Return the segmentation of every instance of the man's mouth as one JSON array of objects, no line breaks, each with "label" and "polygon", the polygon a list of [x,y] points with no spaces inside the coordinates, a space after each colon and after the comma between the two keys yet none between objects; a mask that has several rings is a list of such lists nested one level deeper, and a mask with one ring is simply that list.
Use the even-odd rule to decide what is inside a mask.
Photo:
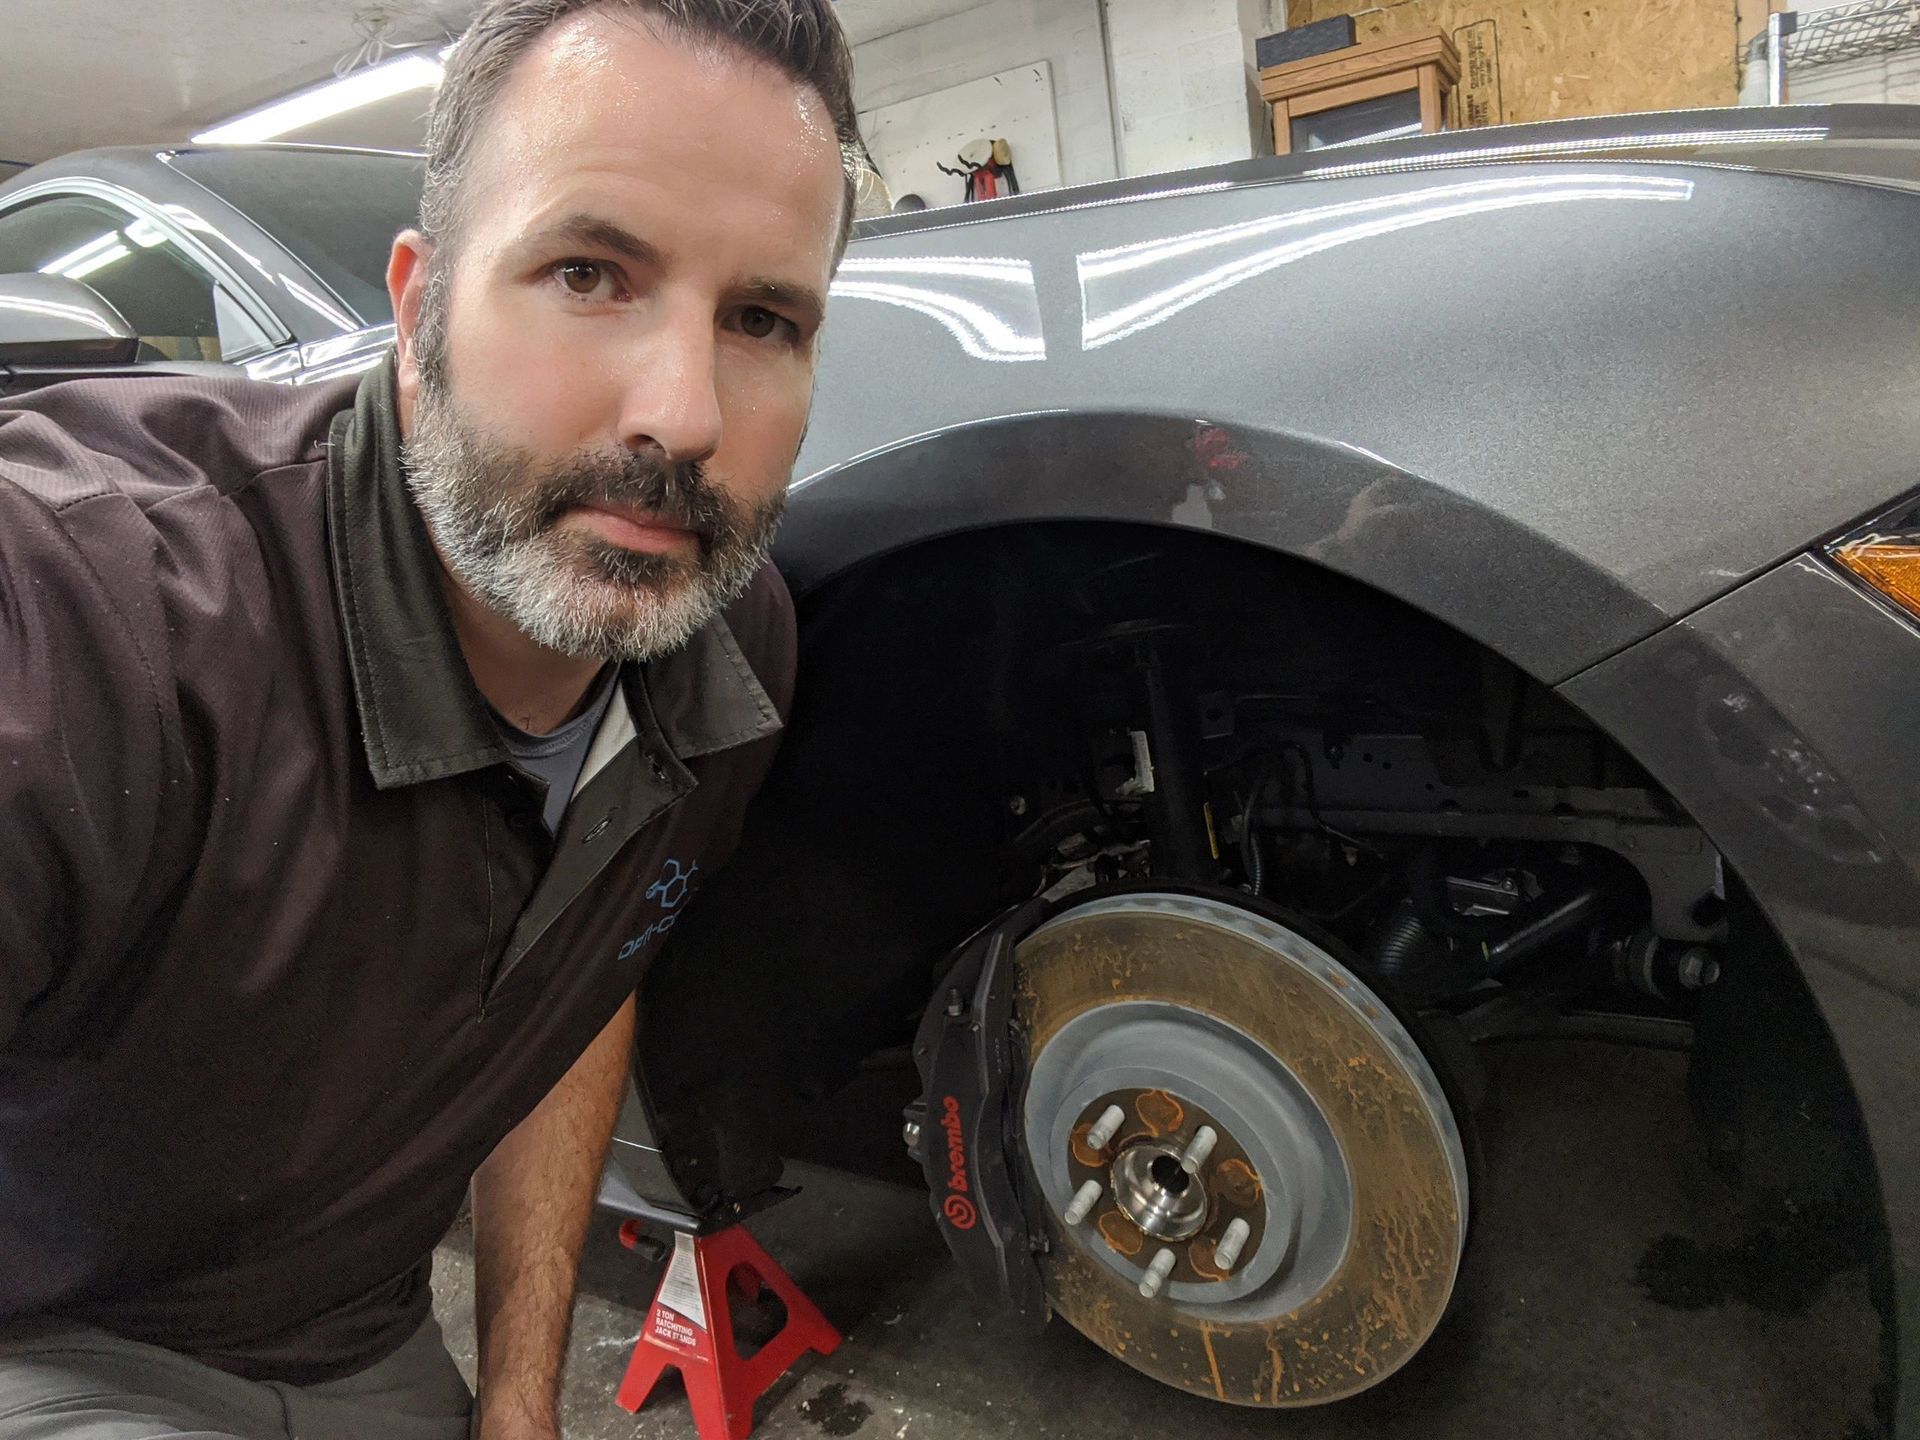
[{"label": "man's mouth", "polygon": [[697,547],[701,541],[695,532],[646,510],[604,504],[581,504],[570,508],[566,515],[578,517],[581,524],[605,542],[624,550],[650,554],[672,554]]}]

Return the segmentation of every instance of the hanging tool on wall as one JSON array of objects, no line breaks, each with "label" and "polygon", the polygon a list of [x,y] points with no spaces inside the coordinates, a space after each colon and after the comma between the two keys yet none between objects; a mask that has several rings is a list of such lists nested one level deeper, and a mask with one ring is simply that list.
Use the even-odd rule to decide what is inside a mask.
[{"label": "hanging tool on wall", "polygon": [[984,200],[1019,193],[1020,189],[1012,163],[1011,147],[1004,138],[988,139],[982,138],[964,147],[956,157],[960,169],[935,162],[943,173],[965,178],[965,201]]}]

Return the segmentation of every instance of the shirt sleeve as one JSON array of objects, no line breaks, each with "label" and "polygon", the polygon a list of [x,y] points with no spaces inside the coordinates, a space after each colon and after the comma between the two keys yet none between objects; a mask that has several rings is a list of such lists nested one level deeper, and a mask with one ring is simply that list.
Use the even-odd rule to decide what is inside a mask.
[{"label": "shirt sleeve", "polygon": [[[161,793],[168,787],[170,751],[177,753],[178,720],[163,704],[159,663],[127,613],[127,580],[118,597],[103,573],[112,566],[135,578],[151,567],[152,555],[139,552],[139,512],[122,497],[101,494],[57,511],[36,495],[0,475],[0,876],[0,1052],[15,1039],[34,1007],[75,973],[116,963],[151,917],[139,897],[152,883]],[[101,525],[68,512],[103,506]]]}]

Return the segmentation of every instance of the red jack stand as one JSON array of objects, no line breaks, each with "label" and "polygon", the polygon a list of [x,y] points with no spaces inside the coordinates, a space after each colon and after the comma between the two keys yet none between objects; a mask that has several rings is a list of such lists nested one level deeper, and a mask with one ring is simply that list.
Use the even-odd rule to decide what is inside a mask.
[{"label": "red jack stand", "polygon": [[[843,1338],[740,1223],[708,1235],[676,1234],[673,1256],[662,1280],[615,1400],[624,1410],[637,1412],[668,1367],[680,1369],[700,1440],[745,1440],[751,1431],[754,1402],[807,1350],[831,1355]],[[736,1349],[730,1307],[730,1284],[750,1299],[769,1288],[785,1303],[788,1318],[782,1329],[750,1358],[742,1360]],[[638,1222],[629,1220],[620,1229],[622,1243],[633,1249],[641,1235]]]}]

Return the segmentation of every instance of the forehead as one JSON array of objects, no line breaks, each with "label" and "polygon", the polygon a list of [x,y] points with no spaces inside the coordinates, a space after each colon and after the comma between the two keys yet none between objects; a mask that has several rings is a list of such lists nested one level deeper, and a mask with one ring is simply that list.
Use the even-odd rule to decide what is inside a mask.
[{"label": "forehead", "polygon": [[646,17],[599,7],[569,18],[541,37],[515,65],[473,143],[465,196],[469,232],[491,232],[495,244],[555,213],[588,210],[668,245],[676,228],[704,247],[715,230],[759,231],[778,245],[831,255],[845,189],[838,140],[824,104],[813,89],[720,39],[681,35]]}]

